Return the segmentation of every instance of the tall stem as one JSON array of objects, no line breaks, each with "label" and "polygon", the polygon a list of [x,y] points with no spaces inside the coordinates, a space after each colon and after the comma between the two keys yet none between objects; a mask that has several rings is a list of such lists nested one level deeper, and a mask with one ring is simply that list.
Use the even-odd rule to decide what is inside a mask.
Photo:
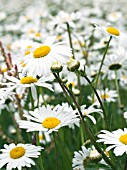
[{"label": "tall stem", "polygon": [[126,155],[126,160],[124,168],[124,170],[127,170],[127,157]]},{"label": "tall stem", "polygon": [[115,80],[116,90],[118,94],[118,103],[120,109],[122,106],[121,102],[120,95],[119,87],[117,74],[117,70],[115,70]]},{"label": "tall stem", "polygon": [[[98,143],[97,144],[96,140],[94,136],[87,126],[87,125],[86,121],[85,121],[79,106],[72,92],[63,84],[64,87],[72,99],[75,105],[78,110],[82,123],[86,133],[87,133],[91,141],[99,153],[101,153],[103,158],[106,162],[113,170],[117,170],[115,166],[114,168],[114,166],[109,158],[108,158],[100,147]],[[56,75],[56,77],[58,81],[58,77]]]},{"label": "tall stem", "polygon": [[99,69],[96,79],[95,86],[95,89],[98,83],[99,78],[103,64],[108,50],[110,42],[112,38],[112,36],[110,36],[109,41],[107,43],[103,56]]},{"label": "tall stem", "polygon": [[75,58],[74,55],[74,50],[72,42],[71,33],[70,26],[68,22],[66,23],[67,29],[69,40],[70,46],[72,49],[73,58]]},{"label": "tall stem", "polygon": [[101,108],[103,112],[104,117],[106,125],[107,130],[108,128],[108,120],[106,112],[102,102],[99,95],[98,94],[95,87],[93,85],[89,79],[86,75],[81,73],[81,76],[85,78],[94,92],[100,104]]},{"label": "tall stem", "polygon": [[59,166],[58,157],[58,153],[57,149],[56,140],[55,132],[54,131],[53,135],[55,147],[56,160],[57,168],[57,170],[59,170]]},{"label": "tall stem", "polygon": [[[39,166],[40,164],[40,169],[43,170],[44,170],[44,168],[42,158],[42,153],[39,157],[39,164],[40,162]],[[39,146],[40,145],[39,140],[39,132],[36,132],[36,145]]]}]

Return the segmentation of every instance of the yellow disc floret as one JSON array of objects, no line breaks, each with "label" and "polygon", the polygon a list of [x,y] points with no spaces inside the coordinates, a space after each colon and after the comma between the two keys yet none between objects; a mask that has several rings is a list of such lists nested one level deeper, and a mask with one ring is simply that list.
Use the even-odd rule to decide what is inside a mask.
[{"label": "yellow disc floret", "polygon": [[51,48],[48,46],[42,46],[40,47],[36,49],[35,49],[33,54],[34,58],[41,58],[45,56],[50,52]]},{"label": "yellow disc floret", "polygon": [[108,33],[113,35],[118,36],[120,35],[120,31],[117,29],[113,27],[108,27],[106,30]]},{"label": "yellow disc floret", "polygon": [[13,148],[10,152],[10,157],[13,159],[17,159],[21,157],[25,154],[25,149],[21,146]]},{"label": "yellow disc floret", "polygon": [[59,125],[61,121],[55,117],[49,117],[45,119],[42,123],[43,127],[50,129],[52,129]]},{"label": "yellow disc floret", "polygon": [[126,145],[127,145],[127,134],[123,134],[125,135],[121,135],[119,139],[120,142]]},{"label": "yellow disc floret", "polygon": [[109,95],[107,94],[102,94],[101,97],[103,99],[108,99],[109,97]]},{"label": "yellow disc floret", "polygon": [[25,52],[24,55],[26,55],[30,54],[30,51],[29,50]]},{"label": "yellow disc floret", "polygon": [[31,76],[26,76],[28,77],[24,77],[20,79],[20,83],[23,84],[29,84],[34,83],[38,81],[37,79]]}]

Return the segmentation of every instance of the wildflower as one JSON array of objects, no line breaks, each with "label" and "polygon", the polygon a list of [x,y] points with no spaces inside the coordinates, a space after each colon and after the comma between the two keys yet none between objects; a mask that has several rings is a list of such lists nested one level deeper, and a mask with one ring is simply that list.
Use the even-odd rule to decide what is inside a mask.
[{"label": "wildflower", "polygon": [[111,27],[102,27],[98,25],[95,24],[95,29],[98,29],[102,31],[107,35],[111,36],[116,37],[120,36],[121,32],[121,31],[114,27],[109,26]]},{"label": "wildflower", "polygon": [[124,128],[124,130],[120,129],[119,129],[115,131],[110,132],[106,130],[101,130],[102,133],[98,135],[98,138],[101,138],[96,141],[99,142],[104,142],[104,144],[106,144],[111,145],[107,147],[106,150],[108,151],[113,148],[114,148],[114,151],[113,151],[116,156],[120,156],[124,154],[125,151],[127,154],[127,128]]},{"label": "wildflower", "polygon": [[94,106],[96,105],[94,104],[92,105],[87,108],[86,109],[86,105],[82,105],[81,108],[81,109],[83,116],[90,118],[93,123],[96,124],[96,120],[95,120],[94,116],[93,116],[89,114],[95,113],[99,113],[103,118],[102,111],[101,109],[96,109]]},{"label": "wildflower", "polygon": [[38,75],[39,77],[43,75],[45,76],[49,76],[50,74],[50,68],[53,62],[57,61],[61,64],[65,64],[69,57],[70,56],[72,56],[72,51],[70,47],[67,47],[63,45],[63,42],[59,42],[55,44],[53,44],[56,38],[55,36],[51,36],[53,37],[49,37],[43,42],[45,43],[41,45],[37,48],[31,53],[27,55],[23,58],[23,60],[26,65],[23,70],[23,74],[24,73],[28,72],[34,76],[36,76]]},{"label": "wildflower", "polygon": [[30,115],[24,114],[24,118],[25,117],[29,119],[29,121],[23,121],[25,120],[18,121],[19,125],[20,128],[27,129],[27,132],[36,131],[41,131],[45,132],[50,133],[54,131],[58,131],[61,127],[66,126],[68,126],[77,122],[79,122],[78,114],[77,116],[75,113],[75,111],[71,111],[66,113],[64,112],[64,108],[63,106],[59,106],[58,108],[58,104],[52,111],[51,106],[48,105],[47,107],[43,106],[39,108],[37,108],[33,111],[30,111],[29,114]]},{"label": "wildflower", "polygon": [[[11,90],[10,91],[16,88],[26,88],[30,87],[32,92],[32,95],[35,101],[37,99],[37,95],[36,88],[35,86],[39,86],[47,88],[52,91],[53,91],[52,87],[53,86],[48,83],[45,82],[48,81],[49,81],[53,79],[52,76],[48,77],[42,77],[39,79],[35,78],[37,77],[30,76],[22,77],[19,79],[15,77],[12,76],[8,76],[6,73],[5,77],[11,82],[6,83],[9,85],[10,83],[10,87],[7,88]],[[5,82],[4,84],[6,84]]]},{"label": "wildflower", "polygon": [[31,167],[31,165],[35,165],[35,162],[30,158],[38,158],[40,154],[40,152],[43,148],[39,146],[35,146],[30,144],[21,144],[23,143],[15,145],[14,143],[7,145],[6,143],[4,146],[5,149],[1,149],[2,153],[1,155],[0,153],[0,168],[2,168],[6,163],[7,165],[7,170],[12,170],[14,168],[18,168],[18,170],[21,170],[23,166],[24,167]]}]

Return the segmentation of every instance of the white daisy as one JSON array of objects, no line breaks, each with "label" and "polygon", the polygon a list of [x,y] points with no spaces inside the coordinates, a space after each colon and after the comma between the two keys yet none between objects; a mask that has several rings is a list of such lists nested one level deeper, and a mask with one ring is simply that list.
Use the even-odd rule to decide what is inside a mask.
[{"label": "white daisy", "polygon": [[85,170],[86,166],[89,164],[93,163],[97,163],[106,164],[104,161],[102,162],[103,159],[102,158],[101,154],[96,150],[94,146],[91,147],[93,148],[88,148],[87,150],[85,146],[82,146],[82,150],[78,151],[79,152],[74,152],[74,157],[72,161],[73,162],[72,166],[74,170]]},{"label": "white daisy", "polygon": [[0,153],[0,167],[1,169],[4,165],[8,164],[7,165],[6,169],[8,170],[12,170],[14,168],[18,168],[18,170],[21,170],[23,166],[24,167],[31,167],[31,165],[35,165],[35,162],[30,158],[38,158],[40,154],[41,149],[43,149],[43,148],[39,146],[35,146],[30,144],[18,144],[16,145],[13,143],[9,145],[5,144],[4,147],[6,149],[1,149],[2,153],[1,155]]},{"label": "white daisy", "polygon": [[52,86],[51,84],[47,83],[46,82],[46,81],[50,81],[53,80],[53,76],[52,75],[48,77],[42,77],[39,79],[36,78],[32,76],[21,77],[19,80],[18,78],[11,76],[7,76],[9,75],[5,74],[5,77],[10,81],[12,82],[4,83],[5,84],[10,85],[10,89],[9,87],[7,88],[11,90],[10,91],[16,88],[21,88],[20,90],[22,91],[22,88],[27,88],[30,87],[32,92],[32,95],[35,101],[37,99],[37,95],[36,88],[35,86],[39,86],[47,88],[52,91],[53,91]]},{"label": "white daisy", "polygon": [[114,151],[113,151],[116,156],[120,156],[124,154],[125,151],[127,155],[127,128],[124,128],[124,129],[125,130],[119,129],[115,131],[110,132],[106,130],[101,130],[102,134],[100,134],[97,136],[101,139],[97,140],[97,142],[104,142],[104,144],[107,144],[111,146],[108,146],[106,150],[108,151],[113,148],[114,148]]},{"label": "white daisy", "polygon": [[101,30],[103,32],[107,35],[115,37],[117,37],[121,35],[121,31],[116,28],[111,26],[107,27],[103,27],[99,25],[95,24],[95,29]]},{"label": "white daisy", "polygon": [[49,133],[50,133],[54,131],[58,131],[61,127],[68,126],[72,124],[74,124],[79,121],[78,115],[75,114],[75,111],[71,111],[66,113],[64,111],[64,107],[62,106],[56,106],[52,111],[51,106],[48,105],[47,107],[43,106],[39,108],[37,108],[33,111],[29,111],[30,115],[24,114],[24,118],[25,117],[31,121],[23,121],[25,120],[18,121],[19,125],[20,128],[27,129],[27,132],[36,131],[43,131]]},{"label": "white daisy", "polygon": [[[74,111],[71,106],[67,103],[62,103],[63,111],[62,113],[68,114],[66,113],[70,114],[72,112],[76,112],[74,113],[78,112],[76,110]],[[74,122],[74,124],[70,124],[69,127],[70,128],[74,129],[75,127],[75,125],[79,127],[80,125],[80,118],[79,121]],[[61,104],[60,106],[59,104],[55,107],[56,111],[60,108],[61,108]]]},{"label": "white daisy", "polygon": [[56,38],[57,37],[53,36],[47,38],[42,45],[38,46],[33,52],[29,54],[24,57],[23,56],[23,60],[26,65],[23,70],[24,73],[28,72],[34,76],[36,76],[38,75],[39,77],[43,75],[45,76],[49,76],[51,71],[50,70],[51,64],[56,61],[57,61],[61,64],[65,64],[67,60],[68,60],[71,55],[72,57],[72,51],[70,47],[67,47],[63,45],[63,42],[60,42],[53,44]]},{"label": "white daisy", "polygon": [[85,165],[86,159],[88,159],[90,155],[90,153],[86,148],[85,146],[82,146],[82,150],[78,151],[80,152],[75,151],[74,153],[74,157],[72,161],[73,162],[72,166],[74,170],[85,170]]},{"label": "white daisy", "polygon": [[87,108],[86,109],[86,105],[82,105],[81,108],[82,113],[84,117],[86,117],[90,118],[93,123],[96,124],[96,120],[95,120],[94,116],[93,116],[89,114],[95,113],[99,113],[103,118],[102,111],[101,109],[96,109],[94,106],[96,105],[94,104],[92,105]]},{"label": "white daisy", "polygon": [[[123,75],[127,75],[127,59],[126,54],[121,51],[118,55],[118,53],[109,55],[106,56],[104,63],[102,67],[102,70],[104,74],[103,77],[104,79],[107,75],[108,79],[115,79],[116,75],[115,76],[115,71],[117,71],[117,76],[119,80]],[[120,48],[119,51],[121,50]]]},{"label": "white daisy", "polygon": [[0,102],[1,104],[5,103],[5,100],[8,99],[13,100],[12,94],[13,96],[14,92],[10,92],[8,88],[1,88],[0,91]]},{"label": "white daisy", "polygon": [[[110,90],[107,88],[104,90],[97,90],[98,95],[99,95],[101,100],[104,101],[108,102],[108,103],[112,102],[116,102],[116,99],[118,96],[117,92],[114,90]],[[94,104],[96,105],[100,105],[100,104],[96,96],[94,94]],[[91,102],[92,100],[92,99],[89,95],[88,98]]]}]

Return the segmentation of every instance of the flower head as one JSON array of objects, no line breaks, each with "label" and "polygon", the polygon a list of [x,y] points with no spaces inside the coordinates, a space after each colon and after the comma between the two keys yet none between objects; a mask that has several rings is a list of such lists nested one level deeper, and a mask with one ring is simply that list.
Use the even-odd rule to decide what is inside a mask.
[{"label": "flower head", "polygon": [[61,127],[66,126],[68,126],[76,123],[80,121],[79,120],[78,115],[75,114],[75,111],[71,110],[69,113],[64,111],[64,107],[59,105],[58,105],[52,110],[50,106],[48,105],[47,107],[43,106],[39,108],[37,108],[33,111],[28,112],[31,114],[24,114],[24,118],[25,117],[29,119],[29,121],[23,121],[25,120],[18,121],[19,125],[20,128],[27,129],[27,132],[34,131],[42,131],[50,133],[54,131],[58,131]]},{"label": "flower head", "polygon": [[113,151],[116,156],[120,156],[124,154],[125,151],[127,154],[127,128],[124,128],[124,129],[125,130],[119,129],[115,131],[110,132],[106,130],[102,130],[101,132],[103,132],[97,136],[101,139],[96,140],[98,141],[96,142],[104,142],[104,144],[107,144],[111,146],[108,146],[106,150],[108,151],[113,148],[114,148],[114,151]]},{"label": "flower head", "polygon": [[5,144],[4,147],[6,149],[1,149],[2,153],[1,155],[0,153],[0,168],[2,168],[6,163],[7,165],[7,170],[12,170],[14,168],[18,168],[18,170],[21,170],[23,166],[24,167],[31,167],[31,165],[35,165],[35,162],[30,158],[38,158],[40,154],[40,152],[43,148],[42,147],[29,144],[18,144],[16,145],[13,143],[9,145]]},{"label": "flower head", "polygon": [[25,73],[27,72],[36,77],[36,76],[40,76],[39,77],[43,75],[45,76],[49,76],[51,71],[50,72],[50,68],[52,64],[52,63],[57,61],[61,64],[65,64],[67,60],[68,60],[71,55],[72,57],[72,51],[70,47],[65,47],[67,46],[63,45],[63,42],[56,43],[54,44],[56,37],[52,36],[53,37],[48,37],[44,42],[44,44],[39,44],[41,45],[35,48],[37,49],[33,49],[35,50],[29,54],[25,56],[24,55],[23,61],[25,65],[24,69],[23,67],[23,72]]}]

